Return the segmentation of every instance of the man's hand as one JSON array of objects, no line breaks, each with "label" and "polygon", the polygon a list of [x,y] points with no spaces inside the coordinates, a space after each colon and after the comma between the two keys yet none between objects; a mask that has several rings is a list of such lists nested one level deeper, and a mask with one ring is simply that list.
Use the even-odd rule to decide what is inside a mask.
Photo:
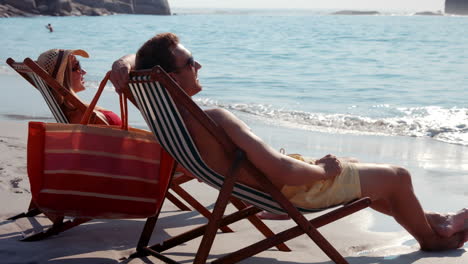
[{"label": "man's hand", "polygon": [[135,60],[135,55],[131,54],[133,55],[127,55],[115,61],[112,66],[112,70],[110,75],[110,79],[115,88],[117,93],[122,93],[127,86],[129,79],[129,72],[134,68]]},{"label": "man's hand", "polygon": [[329,154],[320,159],[315,161],[315,164],[323,167],[325,171],[325,174],[327,178],[334,178],[340,174],[342,170],[341,164],[339,160],[334,156]]}]

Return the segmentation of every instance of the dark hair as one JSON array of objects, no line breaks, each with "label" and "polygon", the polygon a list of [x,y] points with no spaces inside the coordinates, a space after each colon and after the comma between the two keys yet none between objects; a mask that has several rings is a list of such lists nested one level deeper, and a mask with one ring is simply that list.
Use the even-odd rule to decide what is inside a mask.
[{"label": "dark hair", "polygon": [[174,55],[172,51],[175,46],[179,44],[179,38],[175,34],[171,33],[162,33],[153,37],[147,41],[141,46],[137,52],[135,62],[135,70],[150,69],[157,65],[161,66],[165,71],[170,72],[175,68],[175,59]]}]

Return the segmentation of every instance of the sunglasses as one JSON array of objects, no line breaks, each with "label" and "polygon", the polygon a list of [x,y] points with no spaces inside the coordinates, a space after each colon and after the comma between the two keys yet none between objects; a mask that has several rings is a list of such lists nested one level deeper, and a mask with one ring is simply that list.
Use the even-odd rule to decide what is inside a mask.
[{"label": "sunglasses", "polygon": [[188,66],[195,67],[195,61],[193,56],[190,56],[187,60],[187,61],[183,66],[174,68],[172,71],[172,72],[176,72],[181,70]]},{"label": "sunglasses", "polygon": [[81,62],[76,62],[72,67],[72,72],[82,71],[80,70],[82,70],[80,63]]}]

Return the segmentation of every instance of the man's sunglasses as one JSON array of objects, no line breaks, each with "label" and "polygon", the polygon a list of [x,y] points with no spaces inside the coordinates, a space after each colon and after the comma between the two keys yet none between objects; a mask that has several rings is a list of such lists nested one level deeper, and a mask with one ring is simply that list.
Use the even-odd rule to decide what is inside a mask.
[{"label": "man's sunglasses", "polygon": [[188,66],[195,67],[195,61],[193,57],[194,56],[190,56],[187,60],[187,61],[183,66],[174,68],[171,72],[177,72],[183,69]]}]

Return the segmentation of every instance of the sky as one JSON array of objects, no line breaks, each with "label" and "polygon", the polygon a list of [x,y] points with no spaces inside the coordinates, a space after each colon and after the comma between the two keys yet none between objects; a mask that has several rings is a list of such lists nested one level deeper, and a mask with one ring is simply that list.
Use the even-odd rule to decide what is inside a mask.
[{"label": "sky", "polygon": [[172,8],[297,8],[312,9],[316,8],[337,9],[368,10],[403,10],[426,11],[431,11],[444,10],[444,6],[445,0],[280,0],[198,0],[168,0]]}]

